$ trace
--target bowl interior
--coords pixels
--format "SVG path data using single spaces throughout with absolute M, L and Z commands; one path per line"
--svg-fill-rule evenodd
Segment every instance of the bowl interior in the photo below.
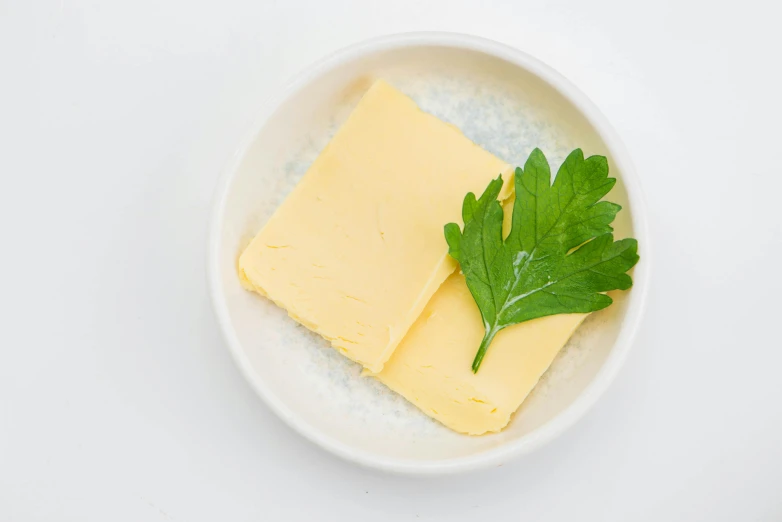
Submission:
M 629 293 L 616 293 L 614 306 L 588 317 L 503 433 L 474 437 L 456 434 L 436 423 L 374 379 L 360 376 L 360 367 L 332 350 L 324 340 L 300 326 L 270 301 L 242 289 L 236 276 L 237 255 L 274 211 L 336 131 L 374 79 L 382 77 L 414 99 L 421 108 L 459 127 L 467 137 L 514 165 L 521 165 L 534 147 L 541 147 L 555 170 L 570 150 L 579 146 L 587 154 L 607 155 L 612 175 L 620 180 L 608 198 L 624 206 L 615 223 L 617 237 L 633 235 L 633 221 L 622 176 L 600 136 L 579 110 L 549 84 L 515 64 L 479 51 L 448 45 L 407 45 L 360 53 L 327 65 L 292 90 L 244 149 L 229 179 L 218 216 L 216 298 L 225 305 L 224 323 L 234 353 L 258 391 L 284 417 L 304 433 L 334 449 L 338 447 L 366 463 L 373 459 L 411 464 L 444 462 L 475 456 L 509 444 L 522 444 L 564 411 L 595 378 L 613 348 L 628 305 Z

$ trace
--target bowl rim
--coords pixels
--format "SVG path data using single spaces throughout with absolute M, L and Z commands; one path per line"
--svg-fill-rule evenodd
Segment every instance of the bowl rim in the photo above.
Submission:
M 284 422 L 311 442 L 350 462 L 384 471 L 406 474 L 431 475 L 461 472 L 500 465 L 515 457 L 535 451 L 567 430 L 590 409 L 614 379 L 625 360 L 639 328 L 646 307 L 651 255 L 646 203 L 636 170 L 624 145 L 605 117 L 587 96 L 557 71 L 527 53 L 489 39 L 465 34 L 446 32 L 410 32 L 382 36 L 359 42 L 332 53 L 308 66 L 296 75 L 265 103 L 234 153 L 221 172 L 213 200 L 208 244 L 207 275 L 212 305 L 224 338 L 239 369 L 256 393 Z M 416 46 L 447 47 L 480 52 L 506 61 L 529 72 L 545 82 L 573 104 L 594 128 L 605 144 L 620 172 L 627 191 L 635 236 L 644 247 L 644 255 L 634 270 L 634 283 L 625 317 L 614 345 L 594 378 L 569 406 L 537 429 L 518 439 L 474 455 L 435 461 L 414 461 L 380 456 L 351 446 L 322 433 L 286 406 L 255 372 L 232 326 L 221 280 L 219 247 L 227 195 L 235 174 L 255 137 L 282 103 L 305 86 L 333 68 L 367 55 L 389 50 Z

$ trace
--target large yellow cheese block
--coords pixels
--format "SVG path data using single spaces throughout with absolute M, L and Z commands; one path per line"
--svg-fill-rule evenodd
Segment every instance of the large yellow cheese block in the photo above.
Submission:
M 379 372 L 439 286 L 458 266 L 447 254 L 448 248 L 443 236 L 443 225 L 461 220 L 461 203 L 467 191 L 481 193 L 491 179 L 501 174 L 508 181 L 511 177 L 510 166 L 470 141 L 459 130 L 420 110 L 412 100 L 381 80 L 375 83 L 275 214 L 240 256 L 239 269 L 244 284 L 275 301 L 299 322 L 330 340 L 335 348 L 373 372 Z M 505 196 L 512 184 L 506 183 Z
M 575 330 L 588 314 L 567 314 L 544 317 L 509 327 L 498 333 L 490 346 L 477 374 L 472 374 L 471 365 L 484 333 L 480 312 L 467 287 L 464 276 L 457 272 L 448 278 L 434 295 L 382 371 L 376 377 L 417 406 L 424 412 L 455 431 L 474 435 L 499 431 L 507 425 L 511 416 L 519 407 Z

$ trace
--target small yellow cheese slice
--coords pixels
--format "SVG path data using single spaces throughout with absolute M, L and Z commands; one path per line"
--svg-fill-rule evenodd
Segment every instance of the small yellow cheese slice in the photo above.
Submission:
M 566 314 L 544 317 L 509 327 L 498 333 L 490 346 L 477 374 L 472 373 L 471 366 L 484 332 L 480 312 L 467 287 L 464 276 L 457 272 L 448 278 L 434 295 L 382 371 L 374 376 L 419 407 L 422 411 L 455 431 L 474 435 L 499 431 L 507 425 L 510 419 L 575 330 L 588 314 Z
M 239 273 L 245 285 L 269 297 L 305 326 L 329 339 L 335 348 L 372 371 L 378 373 L 436 290 L 457 266 L 448 255 L 442 227 L 448 222 L 460 222 L 462 200 L 469 190 L 481 194 L 490 180 L 502 174 L 506 181 L 503 195 L 511 190 L 511 167 L 464 137 L 459 130 L 420 110 L 412 100 L 381 80 L 374 83 L 327 147 L 323 150 L 297 186 L 239 258 Z

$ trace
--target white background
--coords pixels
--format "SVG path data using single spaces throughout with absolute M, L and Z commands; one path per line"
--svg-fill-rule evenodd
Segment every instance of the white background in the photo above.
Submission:
M 0 0 L 0 521 L 383 521 L 390 520 L 659 521 L 782 521 L 782 282 L 782 106 L 781 37 L 778 2 L 656 1 L 465 2 L 452 0 L 164 1 Z M 457 30 L 497 39 L 540 57 L 582 87 L 616 127 L 637 163 L 650 207 L 653 238 L 653 281 L 647 316 L 626 366 L 599 404 L 569 432 L 535 454 L 493 470 L 428 480 L 386 475 L 344 463 L 308 443 L 278 420 L 244 383 L 227 352 L 211 310 L 205 282 L 205 242 L 211 198 L 219 172 L 264 101 L 293 74 L 327 53 L 370 36 L 412 30 Z

